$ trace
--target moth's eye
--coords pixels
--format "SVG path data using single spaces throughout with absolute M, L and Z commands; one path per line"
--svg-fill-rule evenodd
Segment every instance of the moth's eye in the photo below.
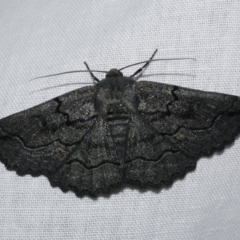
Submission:
M 118 71 L 118 76 L 122 77 L 123 75 L 121 71 Z

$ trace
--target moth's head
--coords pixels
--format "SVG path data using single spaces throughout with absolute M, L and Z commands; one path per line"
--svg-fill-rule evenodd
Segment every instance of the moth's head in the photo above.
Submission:
M 117 69 L 111 69 L 108 73 L 107 71 L 106 78 L 121 77 L 123 76 L 122 72 Z

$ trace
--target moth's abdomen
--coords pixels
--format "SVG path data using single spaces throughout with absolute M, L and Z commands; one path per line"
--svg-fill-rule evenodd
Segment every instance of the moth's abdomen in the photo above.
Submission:
M 125 116 L 120 116 L 122 117 L 111 117 L 107 118 L 107 120 L 110 132 L 113 139 L 114 143 L 115 144 L 120 163 L 124 163 L 126 151 L 128 135 L 129 127 L 129 117 Z

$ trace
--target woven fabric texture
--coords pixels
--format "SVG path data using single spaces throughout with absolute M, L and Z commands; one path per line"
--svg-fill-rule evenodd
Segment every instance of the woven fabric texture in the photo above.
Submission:
M 149 1 L 139 0 L 129 1 L 109 0 L 95 1 L 73 0 L 68 1 L 46 0 L 40 1 L 0 0 L 0 118 L 31 107 L 76 88 L 93 83 L 88 73 L 74 74 L 30 81 L 34 77 L 71 70 L 84 69 L 83 61 L 87 61 L 92 69 L 107 70 L 146 60 L 150 57 L 154 50 L 158 48 L 157 58 L 169 58 L 192 57 L 198 61 L 168 61 L 154 62 L 144 73 L 142 79 L 187 87 L 201 90 L 221 92 L 240 96 L 240 0 L 187 0 Z M 95 199 L 88 197 L 79 198 L 72 192 L 63 193 L 59 188 L 53 188 L 45 177 L 19 176 L 13 171 L 9 171 L 0 162 L 0 239 L 158 239 L 240 239 L 240 151 L 240 141 L 238 137 L 233 144 L 207 158 L 200 159 L 195 170 L 176 182 L 170 187 L 157 191 L 140 191 L 134 188 L 126 188 L 107 197 L 101 196 Z M 133 73 L 139 66 L 124 70 L 125 76 Z M 38 90 L 55 86 L 57 87 L 41 91 Z M 100 78 L 104 78 L 103 74 L 95 74 Z

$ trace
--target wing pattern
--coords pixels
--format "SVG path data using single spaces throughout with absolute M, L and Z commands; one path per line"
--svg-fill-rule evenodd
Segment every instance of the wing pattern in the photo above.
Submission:
M 129 137 L 129 142 L 126 177 L 127 181 L 138 183 L 143 186 L 147 185 L 158 186 L 165 182 L 169 183 L 177 176 L 185 173 L 187 169 L 195 168 L 197 159 L 203 155 L 208 155 L 214 150 L 220 149 L 227 143 L 231 142 L 239 132 L 240 122 L 240 98 L 223 94 L 206 92 L 151 82 L 137 82 L 138 95 L 140 100 L 139 109 L 140 116 L 137 122 L 142 122 L 146 126 L 136 129 L 136 122 L 131 130 L 135 132 Z M 154 141 L 147 145 L 148 139 Z M 136 135 L 140 136 L 137 141 Z
M 119 170 L 115 149 L 109 136 L 106 123 L 99 119 L 98 114 L 94 108 L 94 101 L 95 87 L 86 87 L 74 91 L 40 105 L 0 120 L 0 158 L 6 165 L 9 169 L 16 169 L 19 173 L 46 174 L 49 178 L 51 183 L 61 185 L 64 189 L 69 188 L 73 188 L 78 192 L 86 191 L 91 192 L 110 187 L 107 185 L 116 185 L 122 178 L 121 173 Z
M 132 89 L 122 90 L 128 87 L 128 81 L 125 81 L 125 85 L 119 85 L 118 100 L 123 96 L 121 107 L 115 112 L 119 102 L 114 98 L 114 94 L 103 84 L 104 95 L 96 97 L 97 87 L 85 87 L 71 92 L 32 108 L 0 120 L 0 158 L 8 168 L 17 170 L 18 172 L 36 174 L 42 173 L 48 176 L 52 184 L 60 185 L 64 189 L 72 189 L 77 193 L 83 193 L 94 194 L 100 191 L 106 191 L 113 187 L 125 183 L 136 183 L 142 186 L 159 186 L 164 183 L 170 183 L 176 176 L 184 174 L 187 169 L 194 168 L 197 160 L 200 156 L 209 154 L 216 149 L 220 149 L 227 143 L 232 141 L 239 132 L 240 120 L 240 98 L 223 94 L 205 92 L 151 82 L 138 82 L 133 84 L 131 79 Z M 96 106 L 104 106 L 104 114 L 98 111 Z M 111 121 L 105 116 L 111 109 Z M 96 103 L 97 99 L 104 101 L 100 105 Z M 123 120 L 118 113 L 125 113 Z M 121 96 L 121 92 L 126 91 Z

